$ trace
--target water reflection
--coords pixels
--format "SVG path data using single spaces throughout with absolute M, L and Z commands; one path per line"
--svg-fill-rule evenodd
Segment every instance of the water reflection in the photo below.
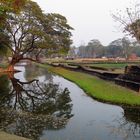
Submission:
M 1 129 L 9 133 L 11 133 L 36 140 L 40 139 L 43 140 L 59 140 L 57 139 L 66 140 L 66 139 L 73 140 L 97 140 L 136 140 L 140 139 L 140 112 L 139 108 L 121 107 L 110 105 L 104 104 L 96 101 L 86 96 L 84 92 L 74 84 L 68 81 L 61 77 L 52 75 L 45 70 L 35 65 L 27 65 L 21 68 L 23 72 L 15 74 L 11 73 L 8 75 L 1 75 L 0 80 L 0 129 Z M 59 85 L 55 83 L 60 83 L 60 87 Z M 69 95 L 69 90 L 71 93 Z M 66 88 L 64 87 L 68 87 L 69 89 Z
M 39 77 L 43 76 L 45 81 L 49 81 L 49 82 L 53 81 L 53 77 L 52 74 L 49 73 L 47 69 L 43 69 L 38 66 L 34 64 L 30 63 L 31 64 L 25 65 L 24 69 L 25 68 L 24 76 L 27 81 L 29 81 L 33 79 L 35 79 Z
M 51 83 L 46 84 L 42 83 L 35 79 L 27 82 L 23 82 L 19 79 L 15 78 L 13 72 L 8 75 L 4 75 L 0 77 L 0 129 L 10 133 L 13 133 L 20 136 L 27 137 L 33 139 L 39 139 L 39 137 L 44 129 L 59 129 L 64 128 L 70 118 L 73 116 L 71 112 L 72 111 L 72 107 L 71 98 L 70 98 L 68 89 L 66 88 L 63 90 L 59 89 L 59 86 L 55 84 Z
M 132 133 L 134 137 L 139 138 L 140 138 L 140 109 L 137 107 L 123 107 L 124 111 L 124 118 L 122 122 L 121 124 L 120 122 L 120 126 L 124 126 L 123 127 L 128 129 L 130 133 L 131 132 Z
M 134 139 L 140 139 L 140 110 L 136 107 L 129 107 L 123 106 L 124 113 L 123 111 L 122 117 L 119 117 L 113 120 L 114 124 L 106 126 L 108 127 L 110 131 L 110 135 L 113 135 L 117 137 L 119 136 L 123 136 L 119 139 L 127 140 Z

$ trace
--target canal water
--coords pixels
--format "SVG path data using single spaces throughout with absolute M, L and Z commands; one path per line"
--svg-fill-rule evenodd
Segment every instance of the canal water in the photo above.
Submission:
M 49 73 L 46 69 L 30 64 L 16 67 L 16 69 L 21 70 L 21 72 L 14 74 L 5 75 L 1 75 L 0 80 L 0 114 L 0 129 L 9 133 L 13 133 L 17 135 L 29 138 L 36 140 L 140 140 L 140 118 L 137 112 L 133 114 L 133 111 L 116 105 L 111 105 L 99 102 L 86 95 L 83 90 L 73 83 L 57 75 Z

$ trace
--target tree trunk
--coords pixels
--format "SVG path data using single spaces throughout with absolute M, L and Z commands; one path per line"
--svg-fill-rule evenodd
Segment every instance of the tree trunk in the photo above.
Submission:
M 15 65 L 10 65 L 6 68 L 0 68 L 0 73 L 10 72 L 14 72 L 15 71 L 14 66 Z
M 12 59 L 7 69 L 5 69 L 9 72 L 14 72 L 15 71 L 14 68 L 15 64 L 19 61 L 15 59 L 14 60 Z
M 18 55 L 15 54 L 12 59 L 7 69 L 8 72 L 14 72 L 16 70 L 14 68 L 15 64 L 19 62 L 21 57 L 22 56 Z
M 10 64 L 6 70 L 6 71 L 11 72 L 16 71 L 14 69 L 14 65 L 12 64 Z

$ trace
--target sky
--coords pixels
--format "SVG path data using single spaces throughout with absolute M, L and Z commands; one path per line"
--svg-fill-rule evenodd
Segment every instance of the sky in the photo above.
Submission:
M 38 3 L 45 13 L 58 13 L 66 17 L 68 21 L 68 24 L 74 28 L 74 31 L 72 31 L 73 36 L 72 37 L 73 41 L 73 45 L 77 47 L 81 45 L 87 44 L 90 40 L 94 39 L 98 39 L 103 45 L 107 45 L 112 41 L 122 37 L 125 35 L 119 28 L 119 24 L 115 22 L 111 15 L 118 12 L 116 11 L 119 10 L 124 10 L 131 5 L 138 2 L 138 0 L 32 0 Z

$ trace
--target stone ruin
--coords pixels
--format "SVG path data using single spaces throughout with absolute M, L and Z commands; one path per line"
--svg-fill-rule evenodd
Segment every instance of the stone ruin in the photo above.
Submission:
M 134 65 L 130 66 L 126 66 L 125 69 L 125 73 L 121 75 L 120 75 L 117 77 L 115 82 L 118 84 L 123 86 L 129 88 L 138 92 L 140 92 L 140 65 Z

